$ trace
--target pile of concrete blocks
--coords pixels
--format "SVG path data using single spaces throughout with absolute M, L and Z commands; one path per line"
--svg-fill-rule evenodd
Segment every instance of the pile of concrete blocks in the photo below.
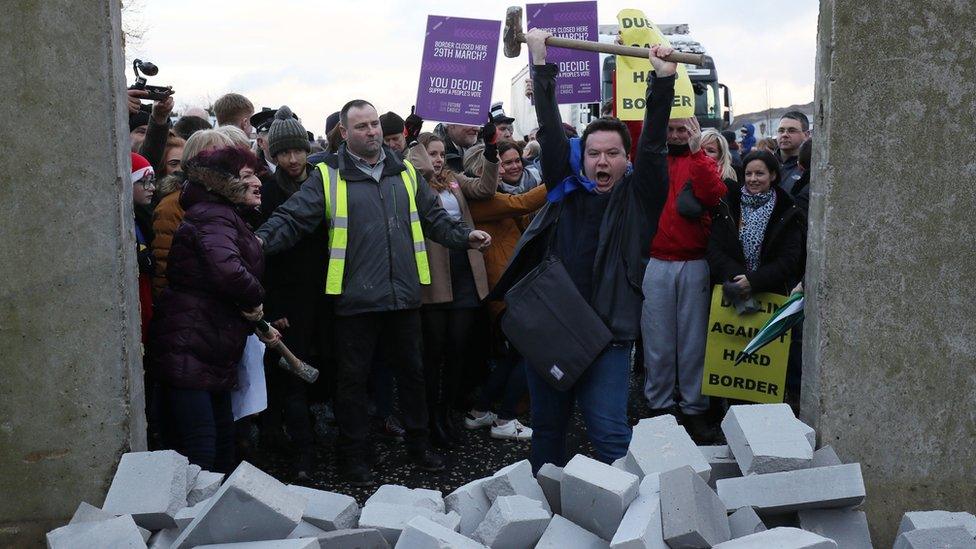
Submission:
M 450 548 L 670 549 L 689 548 L 749 549 L 871 549 L 872 545 L 865 513 L 859 509 L 866 496 L 859 463 L 844 463 L 830 446 L 816 448 L 816 432 L 798 420 L 787 405 L 732 405 L 721 425 L 728 445 L 698 447 L 671 415 L 642 420 L 635 428 L 627 455 L 610 465 L 578 454 L 562 467 L 547 463 L 535 475 L 528 461 L 515 462 L 490 476 L 467 483 L 445 496 L 437 490 L 391 485 L 380 486 L 360 507 L 351 496 L 306 487 L 285 485 L 245 461 L 228 478 L 199 469 L 173 450 L 124 454 L 101 510 L 83 502 L 67 525 L 47 533 L 48 547 L 141 547 L 176 549 L 219 547 L 246 549 L 365 548 L 435 549 Z M 894 549 L 976 548 L 976 516 L 959 512 L 907 512 L 902 521 Z
M 245 461 L 225 480 L 224 475 L 201 470 L 175 451 L 128 452 L 122 457 L 101 509 L 83 502 L 68 524 L 47 533 L 47 547 L 52 548 L 93 547 L 175 549 L 210 546 L 297 549 L 308 547 L 342 548 L 346 547 L 387 548 L 391 545 L 378 530 L 359 527 L 360 508 L 353 497 L 304 487 L 285 485 Z

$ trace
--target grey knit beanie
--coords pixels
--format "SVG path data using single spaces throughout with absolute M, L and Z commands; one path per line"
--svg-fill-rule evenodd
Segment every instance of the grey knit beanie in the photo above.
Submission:
M 310 146 L 307 132 L 300 122 L 295 118 L 289 107 L 281 106 L 277 111 L 268 133 L 269 153 L 273 157 L 280 152 L 290 149 L 302 149 L 310 152 Z

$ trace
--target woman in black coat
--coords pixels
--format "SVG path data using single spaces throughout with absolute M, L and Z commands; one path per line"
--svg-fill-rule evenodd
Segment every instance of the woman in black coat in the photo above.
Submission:
M 805 217 L 788 194 L 779 187 L 780 171 L 779 163 L 773 155 L 764 151 L 752 151 L 743 161 L 745 176 L 741 189 L 732 189 L 719 206 L 713 218 L 707 256 L 713 283 L 717 284 L 730 283 L 743 297 L 762 292 L 772 292 L 787 295 L 800 279 L 803 273 L 805 253 L 804 229 Z

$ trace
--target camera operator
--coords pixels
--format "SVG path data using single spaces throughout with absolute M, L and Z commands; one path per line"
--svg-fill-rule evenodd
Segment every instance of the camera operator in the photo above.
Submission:
M 171 125 L 170 120 L 170 115 L 174 107 L 174 99 L 172 94 L 162 100 L 154 101 L 148 117 L 141 108 L 141 99 L 149 97 L 149 92 L 144 90 L 130 89 L 128 93 L 128 102 L 130 126 L 130 135 L 132 150 L 146 158 L 157 172 L 162 173 L 163 156 Z

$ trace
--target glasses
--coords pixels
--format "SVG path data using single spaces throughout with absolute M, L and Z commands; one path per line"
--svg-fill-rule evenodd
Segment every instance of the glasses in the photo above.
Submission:
M 134 184 L 142 186 L 145 191 L 152 187 L 153 188 L 155 187 L 156 179 L 153 177 L 145 177 Z

